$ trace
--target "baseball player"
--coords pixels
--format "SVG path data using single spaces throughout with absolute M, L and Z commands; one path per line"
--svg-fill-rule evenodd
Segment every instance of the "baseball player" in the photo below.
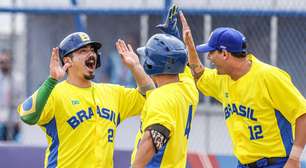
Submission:
M 183 42 L 171 35 L 165 34 L 154 34 L 148 41 L 145 47 L 137 50 L 139 54 L 145 57 L 144 66 L 145 72 L 151 76 L 157 87 L 154 91 L 147 93 L 147 98 L 141 116 L 141 127 L 137 135 L 131 161 L 133 168 L 152 167 L 186 167 L 188 138 L 191 127 L 191 122 L 195 112 L 198 101 L 198 92 L 191 76 L 188 76 L 188 67 L 186 72 L 180 75 L 178 74 L 183 72 L 187 62 L 187 54 Z
M 293 84 L 289 75 L 284 71 L 278 68 L 262 62 L 253 55 L 247 52 L 246 37 L 240 32 L 232 28 L 224 27 L 216 28 L 211 34 L 207 44 L 199 45 L 195 48 L 190 29 L 182 13 L 181 14 L 184 40 L 190 55 L 189 63 L 192 69 L 195 80 L 196 79 L 199 90 L 207 96 L 212 96 L 222 103 L 226 122 L 233 145 L 235 156 L 239 159 L 238 168 L 253 168 L 257 167 L 274 168 L 286 167 L 287 168 L 299 167 L 302 152 L 306 142 L 306 133 L 305 129 L 306 121 L 306 106 L 305 99 L 296 88 Z M 214 69 L 204 68 L 199 59 L 196 51 L 201 52 L 208 52 L 208 59 L 217 67 Z
M 130 89 L 117 85 L 95 83 L 91 81 L 94 77 L 94 72 L 101 64 L 99 50 L 101 46 L 100 42 L 92 41 L 86 33 L 82 32 L 77 32 L 69 35 L 63 39 L 58 48 L 53 48 L 50 63 L 50 76 L 33 95 L 26 100 L 17 108 L 22 120 L 29 125 L 38 124 L 46 134 L 48 145 L 45 156 L 45 167 L 51 168 L 52 167 L 71 168 L 75 167 L 90 168 L 94 168 L 98 167 L 109 168 L 113 168 L 113 160 L 114 142 L 116 131 L 118 124 L 127 118 L 139 114 L 143 106 L 145 100 L 143 96 L 148 89 L 154 88 L 154 83 L 145 73 L 138 59 L 131 46 L 126 47 L 126 44 L 120 39 L 116 44 L 117 49 L 122 58 L 123 63 L 132 71 L 138 85 L 138 89 Z M 58 83 L 64 76 L 67 71 L 67 80 Z M 64 66 L 60 65 L 61 61 Z
M 157 88 L 147 93 L 147 98 L 141 116 L 141 126 L 136 138 L 133 152 L 131 162 L 133 168 L 140 168 L 149 167 L 153 168 L 160 167 L 172 167 L 179 168 L 186 167 L 188 139 L 191 127 L 191 122 L 195 112 L 198 101 L 198 92 L 193 79 L 189 68 L 186 68 L 187 60 L 187 52 L 182 41 L 173 35 L 165 34 L 155 34 L 149 39 L 144 47 L 137 49 L 137 52 L 144 57 L 144 62 L 143 66 L 146 73 L 150 75 L 157 86 Z M 173 26 L 163 25 L 168 29 Z

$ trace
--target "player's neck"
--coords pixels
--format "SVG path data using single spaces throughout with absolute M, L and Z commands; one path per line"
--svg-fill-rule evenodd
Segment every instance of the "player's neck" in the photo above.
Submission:
M 156 75 L 158 76 L 153 76 L 153 79 L 155 83 L 156 83 L 158 87 L 160 87 L 167 84 L 172 83 L 178 82 L 179 80 L 179 79 L 178 75 Z
M 91 81 L 89 80 L 79 78 L 75 76 L 69 75 L 68 74 L 67 81 L 68 83 L 81 88 L 87 88 L 91 86 Z
M 233 81 L 234 79 L 235 81 L 239 79 L 250 71 L 252 64 L 253 63 L 249 60 L 247 59 L 241 62 L 237 62 L 232 68 L 231 66 L 231 71 L 230 71 L 229 75 Z

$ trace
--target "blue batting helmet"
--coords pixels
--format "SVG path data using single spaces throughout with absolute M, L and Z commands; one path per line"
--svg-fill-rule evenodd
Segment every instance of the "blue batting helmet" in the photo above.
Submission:
M 145 57 L 143 66 L 145 71 L 148 75 L 169 74 L 177 74 L 183 72 L 185 67 L 187 63 L 187 52 L 184 43 L 180 40 L 174 36 L 167 34 L 155 34 L 148 40 L 145 46 L 137 49 L 137 53 Z
M 59 53 L 61 61 L 64 65 L 63 59 L 66 55 L 67 56 L 73 52 L 87 45 L 92 45 L 97 55 L 97 61 L 96 68 L 98 68 L 101 64 L 100 55 L 101 55 L 98 51 L 101 47 L 102 46 L 101 43 L 94 41 L 91 40 L 88 34 L 87 34 L 83 32 L 77 32 L 70 34 L 64 38 L 61 42 L 59 46 Z

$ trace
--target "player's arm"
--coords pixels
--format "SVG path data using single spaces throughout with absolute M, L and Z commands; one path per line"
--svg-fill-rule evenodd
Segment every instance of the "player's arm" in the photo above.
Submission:
M 59 80 L 63 78 L 67 69 L 67 68 L 71 66 L 68 62 L 62 68 L 60 65 L 59 57 L 58 48 L 53 48 L 51 56 L 50 65 L 50 76 L 40 87 L 33 95 L 26 100 L 20 105 L 18 107 L 18 111 L 21 118 L 25 123 L 32 125 L 37 123 L 40 118 L 41 114 L 48 99 L 53 89 L 57 83 L 57 80 Z
M 136 153 L 135 159 L 132 165 L 132 168 L 143 168 L 150 162 L 154 155 L 156 153 L 161 150 L 168 141 L 169 139 L 170 131 L 165 127 L 159 124 L 153 124 L 146 129 L 139 143 L 137 152 Z
M 200 60 L 196 50 L 194 42 L 190 28 L 182 11 L 180 11 L 180 19 L 182 24 L 183 36 L 183 40 L 187 48 L 188 52 L 188 62 L 193 75 L 195 80 L 197 81 L 202 75 L 204 71 L 204 67 Z
M 116 42 L 116 47 L 119 54 L 120 55 L 123 62 L 131 71 L 136 81 L 138 88 L 139 92 L 143 95 L 145 95 L 147 91 L 155 88 L 154 82 L 152 80 L 145 72 L 143 68 L 140 63 L 139 59 L 137 55 L 133 50 L 132 46 L 130 44 L 126 45 L 124 41 L 120 39 Z
M 300 163 L 301 155 L 303 150 L 306 143 L 306 134 L 305 130 L 306 120 L 306 104 L 305 99 L 292 82 L 290 76 L 286 72 L 279 69 L 272 69 L 263 74 L 264 81 L 267 88 L 275 109 L 282 113 L 282 115 L 292 124 L 290 125 L 295 125 L 295 138 L 293 146 L 291 151 L 289 157 L 288 161 L 285 166 L 286 168 L 297 167 Z
M 28 98 L 21 104 L 18 107 L 18 111 L 21 118 L 21 120 L 30 125 L 32 125 L 36 124 L 40 117 L 44 107 L 51 93 L 57 82 L 56 80 L 50 77 L 40 86 L 40 87 L 35 93 Z
M 296 124 L 295 131 L 295 138 L 293 146 L 289 156 L 289 158 L 285 166 L 285 168 L 298 167 L 300 163 L 302 153 L 306 144 L 306 134 L 305 130 L 306 120 L 306 111 L 305 114 L 302 115 L 296 119 L 296 121 L 295 126 Z

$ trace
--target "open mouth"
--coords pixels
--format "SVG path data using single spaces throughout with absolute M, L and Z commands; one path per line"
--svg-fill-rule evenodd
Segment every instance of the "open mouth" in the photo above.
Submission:
M 94 57 L 89 57 L 85 62 L 86 67 L 91 70 L 93 70 L 96 66 L 96 61 Z

